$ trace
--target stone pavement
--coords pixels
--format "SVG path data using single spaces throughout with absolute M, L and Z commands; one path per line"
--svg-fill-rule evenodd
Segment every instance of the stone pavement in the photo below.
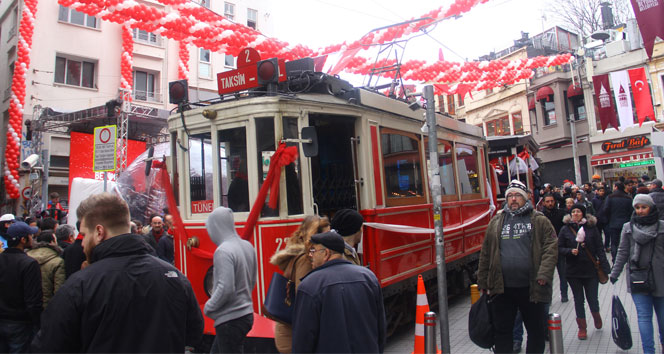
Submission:
M 624 270 L 617 283 L 613 285 L 609 282 L 603 285 L 600 284 L 599 293 L 600 310 L 604 324 L 603 328 L 599 330 L 594 328 L 590 311 L 586 302 L 586 316 L 589 321 L 588 339 L 582 341 L 577 339 L 577 329 L 573 298 L 571 289 L 568 290 L 569 302 L 563 304 L 560 300 L 559 282 L 557 274 L 554 275 L 553 296 L 550 312 L 560 314 L 562 318 L 564 347 L 566 353 L 643 353 L 638 328 L 636 312 L 631 296 L 626 290 L 625 275 Z M 477 346 L 468 338 L 468 314 L 470 310 L 470 295 L 453 298 L 449 302 L 449 318 L 451 353 L 490 353 L 490 351 Z M 624 351 L 617 347 L 613 341 L 611 333 L 611 309 L 613 292 L 616 291 L 622 302 L 628 315 L 632 335 L 633 345 L 630 350 Z M 409 353 L 413 352 L 414 334 L 414 326 L 400 331 L 389 339 L 385 349 L 385 353 Z M 656 348 L 660 354 L 663 349 L 657 345 L 658 334 L 656 322 L 654 322 Z M 524 341 L 521 353 L 525 352 L 526 337 L 524 333 Z M 545 353 L 549 353 L 548 341 Z M 440 347 L 439 337 L 437 342 Z M 438 326 L 436 330 L 439 335 Z

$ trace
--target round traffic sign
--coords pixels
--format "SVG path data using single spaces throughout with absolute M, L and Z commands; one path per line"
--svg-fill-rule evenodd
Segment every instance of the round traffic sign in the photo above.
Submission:
M 30 187 L 24 187 L 21 193 L 23 198 L 27 200 L 31 198 L 32 190 L 32 188 Z
M 112 136 L 110 129 L 106 128 L 105 128 L 101 130 L 99 137 L 100 141 L 105 144 L 108 143 Z

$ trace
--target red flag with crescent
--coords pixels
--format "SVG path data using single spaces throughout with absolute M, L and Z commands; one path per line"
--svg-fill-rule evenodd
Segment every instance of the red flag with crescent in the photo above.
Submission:
M 628 70 L 635 106 L 640 127 L 646 119 L 650 119 L 651 121 L 655 121 L 654 111 L 649 86 L 644 68 L 643 67 L 635 69 Z

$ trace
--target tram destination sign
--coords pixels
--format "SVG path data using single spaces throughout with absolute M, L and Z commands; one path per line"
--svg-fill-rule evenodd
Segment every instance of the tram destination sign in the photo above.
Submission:
M 650 140 L 645 136 L 641 136 L 637 137 L 627 138 L 617 142 L 613 142 L 609 141 L 602 143 L 601 147 L 603 151 L 608 152 L 619 149 L 634 149 L 641 148 L 645 146 L 650 144 Z
M 218 92 L 221 95 L 235 92 L 257 87 L 259 86 L 257 78 L 257 71 L 255 66 L 247 66 L 234 70 L 223 72 L 217 74 Z

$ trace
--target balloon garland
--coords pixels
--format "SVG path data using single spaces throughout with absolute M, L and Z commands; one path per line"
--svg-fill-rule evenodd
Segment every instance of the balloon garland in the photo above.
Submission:
M 122 26 L 122 44 L 121 67 L 121 80 L 120 87 L 128 90 L 131 92 L 133 84 L 133 74 L 132 70 L 133 66 L 133 42 L 132 29 L 126 24 Z M 127 94 L 127 98 L 131 101 L 132 96 Z
M 178 75 L 178 79 L 183 80 L 187 80 L 189 76 L 189 50 L 187 42 L 183 41 L 179 41 L 179 48 Z
M 11 199 L 18 199 L 20 196 L 20 188 L 18 171 L 20 154 L 20 145 L 21 139 L 26 87 L 25 83 L 28 69 L 30 65 L 30 54 L 34 29 L 34 25 L 38 0 L 25 0 L 18 32 L 18 38 L 17 59 L 15 64 L 11 89 L 11 98 L 9 108 L 9 119 L 7 135 L 7 145 L 5 153 L 4 179 L 6 191 Z

